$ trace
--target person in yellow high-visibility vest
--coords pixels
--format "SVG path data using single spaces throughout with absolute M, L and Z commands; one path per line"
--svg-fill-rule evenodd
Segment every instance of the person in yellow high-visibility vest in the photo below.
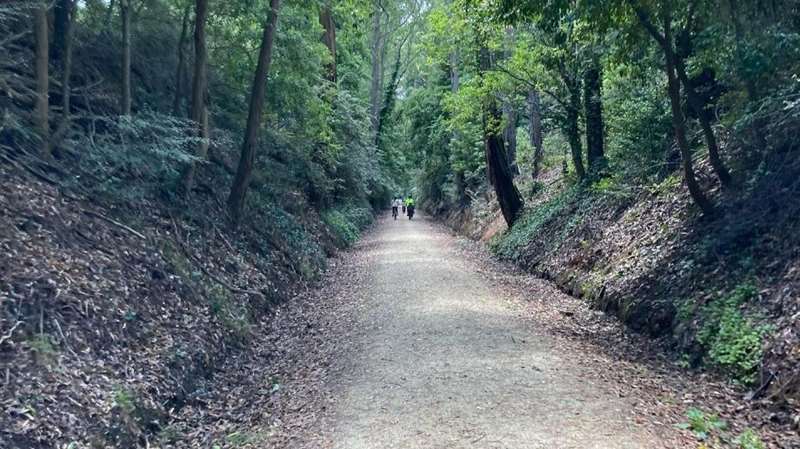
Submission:
M 414 200 L 412 195 L 410 193 L 407 198 L 404 201 L 404 202 L 409 220 L 413 218 L 415 206 L 415 200 Z

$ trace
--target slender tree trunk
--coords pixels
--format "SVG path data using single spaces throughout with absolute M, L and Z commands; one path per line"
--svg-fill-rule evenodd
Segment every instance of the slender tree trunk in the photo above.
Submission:
M 734 30 L 735 42 L 735 51 L 736 55 L 739 60 L 738 70 L 740 79 L 744 82 L 746 91 L 748 95 L 748 99 L 752 102 L 757 101 L 759 97 L 758 89 L 752 77 L 742 72 L 741 63 L 745 58 L 745 37 L 739 17 L 739 11 L 738 0 L 728 0 L 729 3 L 730 17 Z
M 507 122 L 503 132 L 507 153 L 508 160 L 510 165 L 512 175 L 515 176 L 519 174 L 516 160 L 517 144 L 517 111 L 511 100 L 507 100 L 503 105 L 503 113 Z
M 205 30 L 207 17 L 208 0 L 195 0 L 195 21 L 194 40 L 195 58 L 193 74 L 192 97 L 190 117 L 193 123 L 195 136 L 201 139 L 196 148 L 195 156 L 202 161 L 206 158 L 208 149 L 208 141 L 203 137 L 209 135 L 206 129 L 207 123 L 207 58 Z M 190 193 L 193 186 L 196 164 L 192 162 L 185 168 L 182 178 L 182 193 L 186 195 Z
M 502 120 L 502 115 L 493 96 L 489 95 L 484 100 L 484 110 L 482 116 L 485 153 L 488 177 L 494 189 L 505 220 L 510 229 L 517 219 L 523 207 L 523 201 L 513 181 L 513 176 L 506 153 L 502 136 L 498 134 L 497 130 Z M 484 75 L 491 67 L 489 51 L 486 47 L 482 46 L 479 54 L 480 76 Z
M 466 176 L 463 168 L 456 168 L 454 171 L 454 181 L 456 192 L 456 200 L 459 207 L 466 207 L 469 203 L 469 197 L 467 194 Z M 458 51 L 456 50 L 449 55 L 450 81 L 451 94 L 456 95 L 460 87 L 459 56 Z M 451 137 L 452 142 L 458 141 L 459 137 L 458 130 L 453 130 Z
M 331 7 L 330 1 L 327 0 L 325 4 L 321 6 L 319 14 L 319 21 L 324 30 L 322 40 L 328 49 L 332 60 L 326 65 L 326 77 L 330 82 L 335 83 L 337 80 L 337 66 L 336 62 L 337 58 L 336 45 L 336 30 Z
M 244 141 L 242 147 L 239 163 L 228 200 L 229 211 L 235 225 L 239 224 L 243 210 L 247 190 L 251 181 L 262 116 L 267 79 L 271 62 L 273 46 L 281 0 L 270 0 L 270 15 L 264 28 L 258 60 L 253 83 Z
M 123 115 L 131 115 L 131 109 L 131 41 L 130 18 L 130 0 L 119 0 L 120 4 L 120 8 L 122 35 L 122 88 L 120 104 L 120 113 Z
M 730 18 L 734 28 L 735 44 L 735 53 L 738 60 L 737 68 L 738 76 L 744 83 L 748 98 L 750 103 L 756 103 L 760 98 L 760 94 L 754 79 L 743 70 L 743 63 L 745 59 L 745 35 L 739 16 L 739 11 L 738 0 L 729 0 Z M 754 137 L 758 146 L 763 152 L 767 147 L 767 140 L 764 131 L 765 124 L 763 118 L 756 116 L 752 126 Z
M 566 110 L 566 131 L 567 137 L 570 147 L 571 155 L 575 171 L 579 181 L 586 179 L 586 172 L 582 158 L 582 143 L 579 124 L 581 105 L 580 84 L 577 79 L 569 75 L 564 75 L 564 81 L 569 92 L 569 104 Z
M 516 107 L 514 103 L 514 95 L 510 94 L 505 100 L 502 105 L 503 113 L 506 121 L 506 125 L 503 131 L 503 137 L 505 142 L 507 155 L 513 177 L 519 174 L 516 157 L 517 149 L 517 120 L 518 116 Z M 515 45 L 515 30 L 512 26 L 508 26 L 505 31 L 504 55 L 504 59 L 510 59 L 513 55 L 513 49 Z
M 175 86 L 175 94 L 173 100 L 173 105 L 172 109 L 173 115 L 177 117 L 181 115 L 181 105 L 184 95 L 185 88 L 184 83 L 186 76 L 186 42 L 188 38 L 189 17 L 191 9 L 188 5 L 184 12 L 181 31 L 178 43 L 178 62 L 176 67 Z
M 602 82 L 602 78 L 600 70 L 596 64 L 585 71 L 584 80 L 584 102 L 586 125 L 587 159 L 590 173 L 594 175 L 598 175 L 604 164 L 604 123 L 602 113 L 602 101 L 601 96 Z
M 374 137 L 377 141 L 377 133 L 379 122 L 379 118 L 381 107 L 381 97 L 383 82 L 383 49 L 381 19 L 382 10 L 379 2 L 375 2 L 375 5 L 372 19 L 371 40 L 371 70 L 370 101 L 371 121 Z
M 106 18 L 105 23 L 106 29 L 110 30 L 112 26 L 113 13 L 115 9 L 115 0 L 110 0 L 108 6 L 106 10 Z M 123 1 L 125 0 L 120 0 Z
M 34 23 L 36 88 L 37 96 L 34 117 L 40 138 L 40 152 L 42 157 L 51 158 L 49 143 L 50 138 L 49 121 L 49 52 L 47 3 L 43 1 L 38 1 L 33 12 Z
M 672 33 L 672 16 L 669 2 L 663 2 L 660 14 L 663 26 L 663 34 L 661 34 L 650 20 L 647 14 L 635 0 L 628 0 L 635 12 L 641 24 L 661 47 L 665 57 L 665 71 L 667 78 L 667 87 L 672 115 L 672 122 L 676 141 L 681 157 L 685 180 L 692 199 L 704 213 L 713 213 L 713 206 L 703 192 L 696 178 L 693 167 L 692 155 L 686 134 L 686 123 L 681 103 L 680 84 L 676 70 L 676 56 L 674 46 L 674 39 Z
M 668 84 L 668 91 L 672 113 L 673 126 L 677 142 L 681 155 L 685 179 L 691 196 L 703 212 L 710 212 L 712 208 L 711 204 L 701 189 L 695 177 L 691 152 L 686 134 L 686 122 L 681 105 L 680 84 L 676 71 L 676 56 L 673 46 L 673 39 L 671 31 L 672 18 L 669 10 L 665 5 L 663 13 L 664 31 L 664 40 L 666 44 L 663 48 L 666 62 L 665 66 Z
M 675 69 L 680 82 L 684 87 L 688 101 L 690 106 L 698 117 L 707 144 L 709 155 L 709 161 L 722 186 L 728 188 L 731 184 L 731 177 L 719 153 L 719 148 L 708 113 L 704 108 L 691 82 L 688 78 L 683 60 L 676 55 Z
M 62 45 L 61 66 L 61 84 L 62 112 L 61 121 L 52 136 L 49 143 L 49 153 L 53 153 L 64 139 L 69 130 L 71 118 L 71 76 L 72 60 L 73 32 L 76 10 L 76 6 L 75 1 L 71 0 L 61 1 L 61 7 L 67 19 L 66 23 L 62 24 L 62 31 L 63 35 L 61 38 Z
M 543 136 L 541 116 L 541 109 L 540 96 L 538 90 L 530 90 L 528 96 L 529 124 L 529 134 L 531 146 L 534 152 L 533 161 L 532 178 L 537 179 L 543 158 Z
M 52 60 L 61 63 L 64 57 L 66 48 L 66 40 L 72 9 L 73 0 L 56 0 L 53 4 L 53 43 L 51 51 L 51 56 Z
M 385 124 L 395 105 L 395 96 L 399 81 L 402 59 L 401 48 L 399 48 L 397 54 L 390 79 L 390 83 L 385 90 L 384 97 L 378 120 L 378 123 L 376 133 L 376 142 L 380 147 L 382 132 Z

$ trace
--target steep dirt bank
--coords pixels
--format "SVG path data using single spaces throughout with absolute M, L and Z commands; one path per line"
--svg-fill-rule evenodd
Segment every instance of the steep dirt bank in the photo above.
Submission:
M 304 279 L 318 275 L 321 266 L 310 261 L 324 259 L 323 246 L 334 248 L 326 229 L 309 228 L 305 254 L 292 253 L 287 235 L 269 235 L 266 227 L 244 227 L 233 234 L 224 223 L 196 217 L 225 217 L 213 201 L 205 201 L 190 215 L 142 200 L 135 210 L 110 208 L 95 200 L 23 176 L 0 165 L 0 363 L 1 387 L 0 448 L 95 447 L 132 447 L 153 445 L 171 438 L 173 416 L 209 393 L 201 388 L 216 371 L 253 342 L 256 326 L 263 326 L 271 307 L 304 285 Z M 321 222 L 310 216 L 309 223 Z
M 714 217 L 700 217 L 690 204 L 688 196 L 674 177 L 650 189 L 635 191 L 610 179 L 584 189 L 565 186 L 557 172 L 548 172 L 542 181 L 544 189 L 529 199 L 525 215 L 511 232 L 507 230 L 490 205 L 482 201 L 466 211 L 452 211 L 443 219 L 460 232 L 487 242 L 496 255 L 558 285 L 562 290 L 622 319 L 631 328 L 659 339 L 679 364 L 696 368 L 710 368 L 741 385 L 741 395 L 753 398 L 742 405 L 761 409 L 763 417 L 789 429 L 797 429 L 800 413 L 798 392 L 800 349 L 800 291 L 798 202 L 791 192 L 796 192 L 798 167 L 795 162 L 777 159 L 767 164 L 776 170 L 772 176 L 755 179 L 736 192 L 715 195 L 721 211 Z

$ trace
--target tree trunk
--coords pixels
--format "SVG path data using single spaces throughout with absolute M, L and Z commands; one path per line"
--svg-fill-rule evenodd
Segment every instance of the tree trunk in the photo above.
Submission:
M 238 225 L 241 219 L 246 193 L 251 180 L 263 109 L 267 78 L 271 62 L 273 46 L 281 0 L 270 0 L 270 15 L 264 28 L 260 50 L 251 93 L 249 109 L 244 141 L 242 147 L 239 163 L 228 200 L 229 211 L 234 224 Z
M 760 97 L 758 88 L 753 77 L 744 71 L 742 62 L 745 60 L 745 36 L 739 16 L 739 11 L 738 0 L 729 0 L 730 18 L 734 29 L 735 43 L 735 50 L 736 58 L 740 61 L 737 65 L 737 70 L 739 78 L 744 82 L 749 102 L 753 104 L 757 103 Z M 767 149 L 767 140 L 764 131 L 765 124 L 763 118 L 756 115 L 752 126 L 755 139 L 758 147 L 763 151 Z
M 206 158 L 208 149 L 208 140 L 203 137 L 208 135 L 207 128 L 207 104 L 206 100 L 207 92 L 207 57 L 205 31 L 207 16 L 208 0 L 195 0 L 195 20 L 194 41 L 195 57 L 193 75 L 191 110 L 190 115 L 194 127 L 194 135 L 201 139 L 196 148 L 195 156 L 202 161 Z M 185 169 L 182 178 L 182 194 L 187 195 L 191 192 L 196 168 L 196 162 L 190 162 Z
M 174 117 L 181 116 L 181 105 L 183 98 L 185 89 L 184 85 L 184 81 L 186 77 L 186 56 L 185 54 L 189 23 L 189 18 L 191 9 L 188 5 L 184 12 L 182 23 L 181 32 L 178 43 L 178 62 L 176 67 L 175 86 L 175 92 L 172 109 Z
M 723 187 L 729 187 L 731 183 L 731 177 L 719 153 L 719 149 L 716 138 L 710 120 L 708 112 L 704 108 L 691 82 L 688 78 L 682 57 L 675 55 L 675 67 L 677 75 L 681 83 L 684 87 L 688 101 L 690 106 L 698 117 L 708 148 L 710 163 L 720 182 Z
M 337 57 L 336 50 L 336 30 L 331 8 L 330 1 L 328 1 L 323 5 L 321 6 L 319 14 L 319 21 L 324 30 L 322 40 L 328 49 L 332 60 L 326 65 L 326 77 L 330 82 L 335 83 L 337 79 L 337 68 L 336 61 Z
M 49 143 L 50 138 L 49 121 L 49 51 L 47 5 L 44 1 L 39 1 L 36 5 L 33 14 L 34 22 L 36 89 L 37 94 L 34 118 L 40 139 L 40 152 L 42 157 L 51 158 Z
M 503 132 L 506 148 L 509 165 L 511 170 L 512 176 L 517 176 L 519 172 L 516 161 L 517 139 L 517 111 L 510 99 L 503 104 L 503 113 L 507 122 Z
M 105 25 L 107 30 L 110 30 L 112 26 L 113 13 L 115 8 L 115 0 L 109 0 L 109 2 L 108 6 L 106 10 L 106 16 Z M 125 0 L 120 0 L 123 1 Z
M 120 8 L 122 35 L 122 88 L 120 104 L 120 113 L 123 115 L 131 115 L 131 43 L 130 18 L 130 0 L 119 0 Z
M 686 183 L 691 196 L 700 209 L 705 213 L 712 213 L 714 208 L 699 186 L 693 168 L 692 156 L 686 134 L 685 118 L 681 104 L 680 85 L 676 70 L 676 56 L 674 48 L 674 39 L 672 33 L 672 16 L 669 2 L 663 2 L 661 12 L 661 19 L 663 23 L 663 35 L 659 32 L 644 10 L 632 0 L 630 0 L 636 14 L 641 24 L 661 47 L 665 57 L 665 70 L 667 77 L 667 87 L 672 115 L 672 122 L 676 141 L 681 157 Z
M 61 84 L 62 112 L 61 121 L 50 139 L 48 152 L 52 154 L 57 148 L 66 136 L 70 126 L 71 116 L 71 78 L 72 58 L 73 36 L 73 26 L 75 21 L 76 7 L 75 1 L 70 0 L 60 2 L 60 6 L 63 10 L 62 13 L 66 15 L 66 23 L 62 24 L 61 48 Z
M 672 20 L 670 10 L 665 6 L 662 17 L 664 24 L 664 41 L 666 45 L 662 46 L 665 56 L 665 67 L 668 84 L 668 91 L 672 113 L 673 128 L 681 156 L 685 179 L 691 196 L 695 202 L 704 213 L 710 213 L 713 209 L 711 204 L 701 189 L 696 179 L 693 167 L 692 155 L 687 138 L 685 118 L 681 105 L 680 88 L 680 82 L 677 77 L 675 63 L 677 58 L 673 46 L 673 40 L 671 32 L 671 24 Z
M 401 48 L 398 48 L 397 54 L 390 79 L 389 78 L 390 83 L 385 90 L 384 97 L 378 120 L 378 123 L 376 131 L 376 144 L 380 146 L 382 133 L 385 124 L 394 107 L 396 98 L 396 92 L 400 78 L 400 74 L 402 59 Z
M 529 126 L 529 135 L 531 146 L 534 152 L 533 159 L 532 178 L 535 180 L 538 176 L 543 158 L 543 138 L 540 96 L 537 90 L 533 89 L 528 92 Z
M 505 220 L 510 229 L 517 219 L 523 207 L 522 199 L 513 181 L 513 175 L 509 165 L 502 136 L 496 131 L 502 120 L 502 115 L 493 96 L 489 94 L 484 100 L 484 108 L 482 116 L 485 151 L 488 178 L 493 186 Z M 483 45 L 479 53 L 480 73 L 481 78 L 491 67 L 489 50 Z
M 54 61 L 61 63 L 65 55 L 66 49 L 66 42 L 71 14 L 72 14 L 72 6 L 73 0 L 56 0 L 53 4 L 53 42 L 51 56 Z
M 516 157 L 517 147 L 517 120 L 518 116 L 513 94 L 509 94 L 503 103 L 502 107 L 502 111 L 506 121 L 506 125 L 503 131 L 503 136 L 505 143 L 508 160 L 512 175 L 515 176 L 519 174 Z M 505 38 L 503 56 L 506 60 L 510 59 L 513 55 L 513 49 L 515 45 L 515 29 L 511 26 L 507 26 L 505 32 Z
M 602 81 L 602 77 L 599 67 L 595 65 L 590 68 L 585 72 L 584 79 L 584 102 L 586 126 L 587 158 L 590 173 L 594 175 L 598 175 L 604 164 L 604 124 L 602 114 L 602 101 L 601 97 Z
M 379 2 L 375 2 L 375 8 L 372 19 L 371 42 L 371 73 L 370 96 L 370 114 L 373 133 L 376 140 L 377 134 L 381 104 L 381 98 L 383 82 L 383 63 L 382 50 L 383 44 L 381 30 L 381 16 L 382 10 Z
M 579 123 L 581 105 L 580 84 L 577 79 L 569 75 L 565 75 L 564 80 L 569 92 L 569 103 L 566 109 L 566 132 L 571 151 L 571 155 L 575 171 L 579 181 L 586 179 L 586 173 L 582 159 L 582 144 Z
M 465 172 L 463 168 L 458 168 L 454 170 L 454 181 L 456 192 L 456 201 L 459 207 L 466 207 L 469 203 L 469 197 L 467 194 L 467 186 Z M 449 55 L 450 75 L 450 88 L 453 95 L 457 94 L 460 87 L 459 55 L 456 49 Z M 451 136 L 451 141 L 456 142 L 459 138 L 458 130 L 454 130 Z

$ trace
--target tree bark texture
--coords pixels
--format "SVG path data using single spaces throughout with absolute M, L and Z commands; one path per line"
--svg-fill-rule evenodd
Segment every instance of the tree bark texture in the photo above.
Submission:
M 502 115 L 493 96 L 489 95 L 484 100 L 484 110 L 482 116 L 485 153 L 487 168 L 487 174 L 490 182 L 493 186 L 505 220 L 509 228 L 513 227 L 523 207 L 522 197 L 513 182 L 513 176 L 506 153 L 503 139 L 499 132 L 499 128 L 502 121 Z M 480 72 L 481 76 L 491 68 L 490 56 L 487 47 L 482 47 L 479 54 Z
M 241 219 L 247 190 L 251 181 L 264 103 L 267 79 L 272 57 L 273 45 L 277 24 L 281 0 L 270 0 L 270 15 L 264 29 L 252 88 L 244 141 L 242 146 L 240 158 L 236 173 L 228 200 L 228 206 L 234 225 L 238 225 Z
M 195 0 L 195 20 L 194 41 L 195 57 L 193 74 L 192 95 L 190 115 L 194 128 L 194 135 L 201 139 L 196 148 L 195 155 L 198 159 L 203 160 L 207 157 L 208 143 L 206 137 L 208 133 L 206 128 L 208 122 L 207 115 L 207 56 L 205 30 L 207 17 L 208 0 Z M 182 191 L 185 195 L 190 193 L 193 185 L 196 168 L 196 162 L 190 162 L 185 169 L 182 178 Z
M 599 67 L 595 65 L 586 70 L 584 77 L 584 102 L 586 126 L 587 156 L 587 160 L 590 172 L 596 174 L 600 171 L 604 163 L 604 124 L 602 112 L 602 99 L 601 95 L 602 85 L 602 76 Z
M 35 6 L 33 13 L 35 45 L 35 59 L 36 89 L 37 95 L 34 114 L 34 118 L 40 139 L 40 149 L 41 157 L 51 158 L 49 143 L 50 136 L 49 123 L 49 51 L 47 5 L 44 1 L 39 1 Z
M 337 66 L 336 62 L 337 58 L 336 45 L 336 30 L 330 2 L 326 2 L 320 9 L 319 16 L 319 21 L 324 30 L 322 40 L 328 49 L 332 60 L 326 65 L 326 77 L 330 82 L 335 83 L 337 80 Z
M 534 152 L 533 159 L 532 178 L 537 179 L 543 158 L 543 136 L 542 123 L 540 93 L 536 90 L 530 90 L 528 94 L 529 131 L 531 146 Z
M 188 37 L 188 32 L 191 8 L 187 6 L 183 16 L 182 22 L 181 33 L 178 42 L 178 61 L 176 66 L 175 85 L 175 94 L 173 100 L 172 112 L 174 116 L 181 116 L 181 106 L 185 91 L 185 83 L 187 71 L 186 64 L 186 49 Z
M 120 113 L 123 115 L 130 115 L 132 102 L 131 93 L 131 39 L 130 0 L 119 0 L 121 21 L 122 37 L 122 43 L 123 47 L 122 52 L 122 89 L 120 103 Z

